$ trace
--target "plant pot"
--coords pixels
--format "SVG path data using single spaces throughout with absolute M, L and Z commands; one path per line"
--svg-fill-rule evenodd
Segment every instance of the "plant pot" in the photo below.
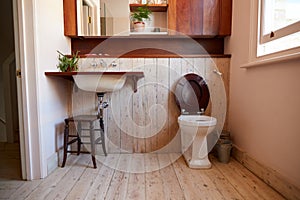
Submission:
M 143 22 L 135 22 L 133 23 L 134 31 L 137 32 L 143 32 L 145 28 L 145 23 Z

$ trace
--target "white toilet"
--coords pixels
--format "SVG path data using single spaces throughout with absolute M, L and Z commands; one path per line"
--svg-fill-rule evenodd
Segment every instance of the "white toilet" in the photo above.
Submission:
M 211 164 L 208 158 L 207 139 L 206 140 L 207 135 L 213 131 L 217 123 L 217 119 L 209 116 L 205 116 L 204 113 L 208 105 L 210 96 L 207 84 L 202 77 L 196 74 L 187 74 L 179 80 L 176 86 L 175 94 L 176 98 L 176 102 L 181 111 L 181 115 L 178 117 L 178 121 L 181 131 L 181 136 L 182 152 L 187 163 L 190 168 L 197 168 L 201 169 L 210 168 Z

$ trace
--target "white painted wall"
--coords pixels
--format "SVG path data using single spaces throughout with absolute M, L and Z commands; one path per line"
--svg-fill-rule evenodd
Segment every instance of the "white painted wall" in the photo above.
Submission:
M 48 1 L 38 0 L 30 0 L 22 2 L 18 1 L 19 34 L 20 38 L 20 63 L 22 71 L 22 85 L 24 128 L 24 138 L 27 172 L 26 179 L 37 179 L 46 177 L 50 171 L 55 167 L 50 168 L 57 159 L 56 153 L 62 145 L 63 119 L 67 116 L 68 112 L 67 83 L 62 80 L 58 80 L 44 77 L 44 71 L 57 71 L 56 67 L 57 61 L 57 54 L 56 49 L 69 54 L 70 44 L 70 40 L 63 36 L 63 1 L 59 0 Z
M 250 35 L 250 5 L 252 0 L 233 0 L 233 13 L 232 34 L 226 46 L 227 52 L 232 54 L 231 65 L 230 86 L 229 127 L 231 131 L 234 143 L 236 145 L 262 164 L 275 170 L 292 183 L 300 188 L 300 161 L 299 157 L 300 137 L 299 115 L 300 107 L 300 60 L 289 61 L 244 69 L 240 68 L 242 64 L 247 63 L 250 51 L 249 47 Z
M 35 23 L 35 60 L 37 92 L 38 104 L 37 106 L 38 110 L 39 134 L 40 134 L 42 166 L 42 176 L 44 177 L 48 174 L 47 167 L 53 165 L 51 162 L 56 162 L 52 158 L 55 153 L 62 147 L 63 123 L 64 118 L 68 115 L 68 97 L 67 92 L 68 86 L 65 80 L 55 79 L 44 76 L 44 71 L 57 71 L 56 66 L 58 62 L 56 49 L 64 53 L 70 54 L 70 40 L 63 35 L 63 1 L 59 0 L 50 1 L 36 0 L 34 5 Z

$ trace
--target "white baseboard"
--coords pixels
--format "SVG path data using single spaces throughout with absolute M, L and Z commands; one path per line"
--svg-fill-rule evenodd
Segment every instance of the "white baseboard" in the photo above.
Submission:
M 58 166 L 58 153 L 55 153 L 47 159 L 47 175 L 51 174 Z
M 272 169 L 263 165 L 252 158 L 245 152 L 239 149 L 238 147 L 234 146 L 232 150 L 232 156 L 245 167 L 261 179 L 270 186 L 281 194 L 286 198 L 292 200 L 300 200 L 300 189 L 291 183 L 279 173 Z

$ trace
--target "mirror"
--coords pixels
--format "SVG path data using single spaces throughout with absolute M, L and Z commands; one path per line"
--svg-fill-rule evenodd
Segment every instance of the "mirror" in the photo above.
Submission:
M 78 36 L 112 36 L 117 34 L 120 35 L 120 33 L 128 34 L 130 27 L 130 21 L 129 17 L 130 13 L 129 8 L 129 0 L 77 0 L 77 28 Z

